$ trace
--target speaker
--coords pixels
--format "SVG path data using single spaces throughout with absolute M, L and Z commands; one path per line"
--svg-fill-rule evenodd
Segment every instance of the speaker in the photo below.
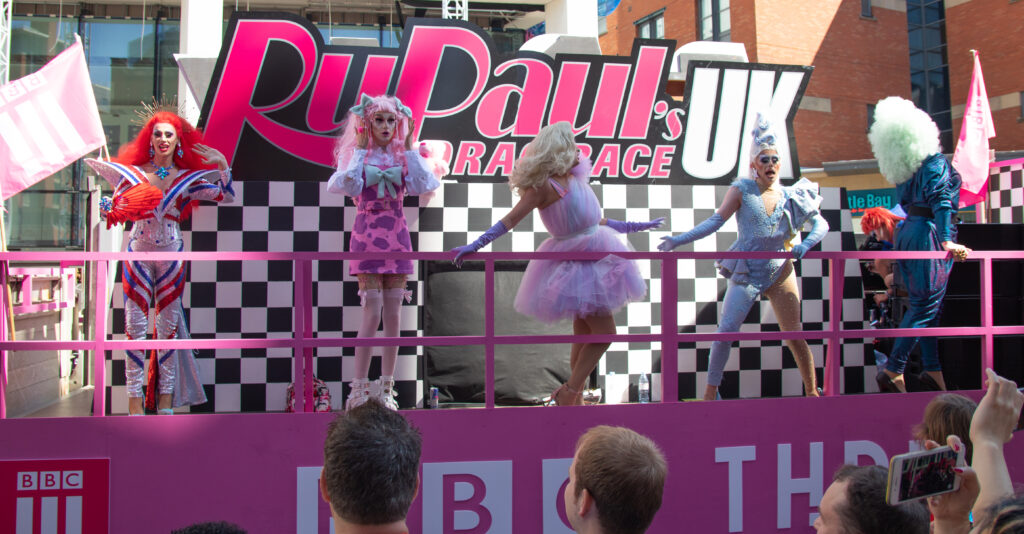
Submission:
M 423 263 L 424 281 L 424 304 L 422 308 L 422 323 L 425 336 L 460 336 L 484 334 L 484 262 L 466 261 L 460 270 L 449 261 L 429 261 Z M 569 345 L 531 345 L 496 345 L 495 350 L 495 404 L 510 405 L 537 405 L 562 383 L 569 379 Z M 427 346 L 424 350 L 423 366 L 424 388 L 438 387 L 440 403 L 485 403 L 485 351 L 483 346 L 472 346 Z M 552 324 L 543 323 L 515 311 L 513 304 L 527 261 L 501 261 L 495 263 L 494 293 L 495 335 L 559 335 L 572 334 L 572 323 L 568 321 Z

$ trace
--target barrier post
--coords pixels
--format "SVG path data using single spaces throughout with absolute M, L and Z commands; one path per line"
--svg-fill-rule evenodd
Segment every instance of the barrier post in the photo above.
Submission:
M 678 386 L 678 326 L 677 309 L 678 292 L 677 275 L 678 259 L 675 255 L 662 260 L 661 285 L 661 348 L 662 402 L 670 402 L 674 403 L 679 401 Z
M 303 328 L 303 342 L 313 337 L 312 328 L 312 260 L 301 260 L 300 263 L 306 280 L 302 287 L 305 298 L 305 305 L 302 310 L 304 315 Z M 303 344 L 303 351 L 305 411 L 310 412 L 315 411 L 314 398 L 313 369 L 313 347 Z
M 485 388 L 485 408 L 495 408 L 495 403 L 495 337 L 494 314 L 494 285 L 495 267 L 493 258 L 486 258 L 485 263 Z
M 106 404 L 106 395 L 105 356 L 104 343 L 106 339 L 106 289 L 108 264 L 106 260 L 98 260 L 96 264 L 96 295 L 94 300 L 95 310 L 95 316 L 93 353 L 94 379 L 95 386 L 93 404 L 93 416 L 101 417 L 105 416 Z
M 994 358 L 993 313 L 992 284 L 992 258 L 987 256 L 981 259 L 980 280 L 980 301 L 982 322 L 981 326 L 983 333 L 982 339 L 981 376 L 982 384 L 984 384 L 986 376 L 984 370 L 988 368 L 994 368 Z
M 302 338 L 306 328 L 306 315 L 304 310 L 310 303 L 306 301 L 307 296 L 306 287 L 309 283 L 310 270 L 307 272 L 308 260 L 296 259 L 293 262 L 294 280 L 293 336 L 292 340 L 293 358 L 293 396 L 295 404 L 295 412 L 304 412 L 306 407 L 304 359 Z
M 830 287 L 829 300 L 830 307 L 829 322 L 829 333 L 824 374 L 824 381 L 823 388 L 825 395 L 830 396 L 840 395 L 840 376 L 842 352 L 841 340 L 842 320 L 842 307 L 845 261 L 841 258 L 830 258 L 828 262 Z
M 7 314 L 6 310 L 9 308 L 7 300 L 10 293 L 6 289 L 8 286 L 7 269 L 0 268 L 0 301 L 0 332 L 0 342 L 7 341 Z M 8 381 L 8 375 L 7 350 L 0 349 L 0 420 L 5 419 L 7 410 L 6 403 L 6 393 Z

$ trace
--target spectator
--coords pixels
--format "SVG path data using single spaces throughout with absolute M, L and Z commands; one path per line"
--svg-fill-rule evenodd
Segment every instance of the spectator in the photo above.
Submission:
M 583 534 L 640 534 L 646 531 L 661 505 L 667 466 L 661 451 L 651 440 L 627 428 L 606 426 L 597 426 L 589 430 L 579 438 L 564 495 L 566 515 L 575 532 Z
M 929 440 L 939 443 L 945 442 L 948 436 L 968 436 L 972 418 L 978 405 L 971 399 L 960 394 L 946 393 L 934 397 L 926 407 L 923 419 L 914 429 L 914 438 L 922 444 Z M 968 465 L 972 462 L 973 447 L 969 438 L 962 442 L 966 448 L 965 460 Z
M 247 534 L 247 531 L 235 524 L 223 521 L 212 521 L 210 522 L 196 523 L 180 529 L 175 530 L 170 534 Z
M 420 433 L 400 414 L 387 408 L 373 397 L 367 402 L 340 415 L 329 425 L 324 445 L 324 465 L 320 480 L 321 496 L 331 507 L 336 533 L 355 534 L 369 532 L 376 534 L 407 533 L 406 515 L 417 494 L 419 483 L 418 473 L 421 449 Z
M 1024 398 L 1014 382 L 998 376 L 990 369 L 986 369 L 988 388 L 971 421 L 970 436 L 975 448 L 971 469 L 963 469 L 961 486 L 958 491 L 929 499 L 929 507 L 935 519 L 932 533 L 937 534 L 960 534 L 970 532 L 977 534 L 1004 534 L 1024 532 L 1024 506 L 1020 497 L 1013 497 L 1014 492 L 1004 454 L 1003 447 L 1010 439 L 1019 419 Z M 955 436 L 950 436 L 947 441 L 952 447 L 961 441 Z M 972 508 L 976 527 L 971 530 L 970 515 Z M 936 442 L 927 442 L 926 447 L 930 448 L 938 446 Z
M 929 534 L 929 511 L 921 500 L 893 506 L 886 503 L 887 470 L 880 466 L 861 466 L 845 465 L 836 472 L 833 482 L 825 492 L 819 505 L 819 516 L 812 525 L 819 534 Z

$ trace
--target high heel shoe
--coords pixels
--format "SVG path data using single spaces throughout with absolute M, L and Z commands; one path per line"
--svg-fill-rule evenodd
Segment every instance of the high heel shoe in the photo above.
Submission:
M 902 393 L 890 376 L 883 370 L 876 375 L 876 381 L 879 387 L 880 392 L 887 393 Z
M 566 383 L 564 383 L 552 393 L 550 402 L 547 404 L 550 406 L 554 406 L 577 405 L 582 403 L 582 393 L 579 391 L 572 388 Z M 573 395 L 573 401 L 569 404 L 563 404 L 558 401 L 558 397 L 564 390 Z

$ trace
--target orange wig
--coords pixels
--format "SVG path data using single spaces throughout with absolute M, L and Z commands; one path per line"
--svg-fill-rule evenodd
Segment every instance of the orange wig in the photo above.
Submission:
M 203 142 L 202 133 L 185 120 L 174 113 L 166 111 L 158 111 L 151 116 L 137 136 L 131 141 L 121 147 L 115 160 L 120 163 L 130 165 L 141 165 L 153 159 L 150 155 L 151 139 L 154 127 L 158 123 L 169 123 L 175 128 L 183 154 L 179 157 L 175 151 L 173 158 L 174 164 L 180 169 L 212 169 L 217 166 L 202 163 L 202 159 L 192 150 L 195 144 Z
M 897 216 L 887 209 L 882 207 L 874 207 L 866 210 L 861 219 L 861 229 L 864 234 L 868 234 L 880 228 L 886 228 L 889 235 L 894 235 L 896 226 L 905 218 Z

